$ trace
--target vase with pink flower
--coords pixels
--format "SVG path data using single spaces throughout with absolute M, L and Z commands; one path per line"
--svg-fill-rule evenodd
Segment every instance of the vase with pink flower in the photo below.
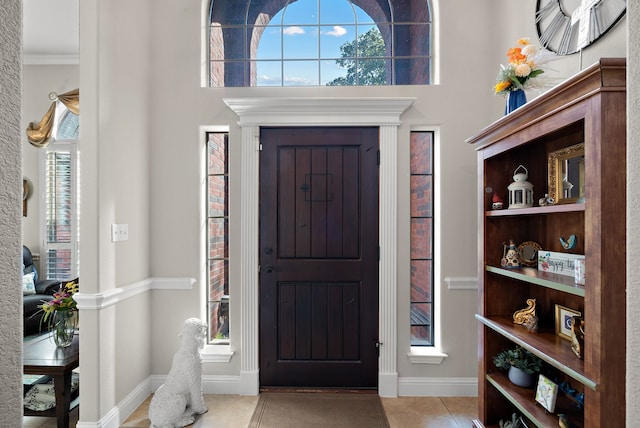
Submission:
M 53 300 L 44 302 L 39 306 L 44 313 L 42 320 L 48 326 L 51 331 L 51 336 L 57 347 L 67 347 L 71 345 L 77 328 L 78 316 L 77 304 L 73 297 L 78 290 L 78 281 L 71 281 L 61 286 L 60 290 L 53 294 Z

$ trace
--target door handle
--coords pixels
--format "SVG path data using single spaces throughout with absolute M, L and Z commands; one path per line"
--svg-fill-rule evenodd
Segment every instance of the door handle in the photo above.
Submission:
M 277 271 L 273 266 L 269 265 L 265 265 L 265 267 L 264 268 L 266 273 L 271 273 L 275 271 Z

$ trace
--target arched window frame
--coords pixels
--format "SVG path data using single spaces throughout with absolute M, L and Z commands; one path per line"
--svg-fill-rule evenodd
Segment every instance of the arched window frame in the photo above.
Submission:
M 289 4 L 291 0 L 245 0 L 232 2 L 217 0 L 211 0 L 208 20 L 209 26 L 208 49 L 208 87 L 240 87 L 257 86 L 257 77 L 256 56 L 260 39 L 269 22 L 278 12 Z M 394 0 L 350 0 L 351 4 L 357 6 L 370 16 L 379 29 L 387 48 L 387 85 L 414 84 L 430 84 L 432 80 L 432 48 L 433 32 L 431 2 L 422 0 L 408 0 L 416 6 L 410 8 L 407 16 L 407 2 L 394 2 Z M 285 77 L 281 76 L 282 86 L 296 86 L 284 85 Z M 426 49 L 422 53 L 418 49 Z

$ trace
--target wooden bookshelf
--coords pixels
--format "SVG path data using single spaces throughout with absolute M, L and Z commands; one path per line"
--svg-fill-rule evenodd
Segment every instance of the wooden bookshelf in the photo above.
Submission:
M 485 128 L 466 141 L 476 147 L 478 155 L 479 299 L 477 319 L 479 328 L 479 418 L 472 423 L 474 427 L 498 427 L 500 420 L 509 420 L 514 412 L 523 416 L 529 426 L 558 426 L 558 413 L 566 413 L 576 427 L 625 426 L 625 407 L 626 203 L 626 59 L 602 59 L 595 64 Z M 584 407 L 577 406 L 568 396 L 559 391 L 556 414 L 549 414 L 535 403 L 535 390 L 515 386 L 493 364 L 493 355 L 516 344 L 525 347 L 544 361 L 543 374 L 560 382 L 568 382 L 572 388 L 584 394 Z M 586 285 L 576 285 L 573 277 L 540 271 L 535 266 L 504 270 L 499 262 L 503 254 L 503 243 L 511 240 L 516 242 L 535 241 L 546 251 L 585 255 Z M 584 201 L 538 207 L 538 199 L 548 192 L 549 154 L 584 144 Z M 534 207 L 491 211 L 491 198 L 494 191 L 507 201 L 507 187 L 513 180 L 513 172 L 521 164 L 529 170 L 529 180 L 534 186 Z M 584 359 L 578 359 L 571 349 L 571 343 L 555 333 L 555 304 L 580 311 L 585 320 Z M 513 313 L 525 307 L 528 298 L 535 298 L 539 329 L 534 333 L 513 322 Z M 571 234 L 578 236 L 578 244 L 569 251 L 558 240 Z

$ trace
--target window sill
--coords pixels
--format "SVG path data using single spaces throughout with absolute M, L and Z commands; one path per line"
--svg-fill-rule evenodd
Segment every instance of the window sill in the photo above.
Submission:
M 230 349 L 230 345 L 205 345 L 205 346 L 201 353 L 203 363 L 229 363 L 235 353 Z
M 409 358 L 411 363 L 416 364 L 441 364 L 448 355 L 441 352 L 437 349 L 433 347 L 411 347 L 409 352 L 406 354 Z

